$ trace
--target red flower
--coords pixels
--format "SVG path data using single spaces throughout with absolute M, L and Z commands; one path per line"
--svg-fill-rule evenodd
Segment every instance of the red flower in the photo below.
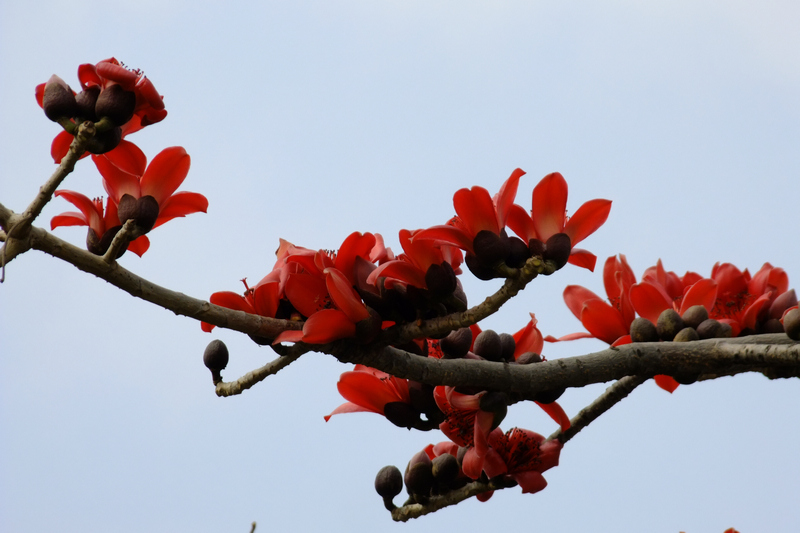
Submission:
M 118 217 L 116 204 L 109 197 L 104 211 L 102 199 L 98 198 L 91 200 L 82 194 L 68 190 L 57 190 L 54 195 L 62 197 L 77 207 L 81 212 L 66 212 L 51 218 L 51 229 L 61 226 L 88 226 L 87 246 L 91 252 L 97 255 L 103 255 L 109 247 L 114 236 L 122 228 Z M 141 236 L 129 243 L 127 249 L 141 256 L 149 249 L 149 241 L 146 236 Z
M 460 446 L 470 447 L 466 454 L 473 461 L 480 462 L 487 452 L 488 446 L 487 438 L 494 424 L 495 414 L 480 409 L 481 398 L 486 395 L 486 390 L 472 395 L 457 393 L 453 387 L 445 386 L 437 386 L 434 390 L 434 398 L 438 407 L 445 414 L 445 419 L 439 426 L 442 432 L 451 440 Z M 465 469 L 464 473 L 476 479 Z
M 414 236 L 415 239 L 432 239 L 450 244 L 470 253 L 475 254 L 473 245 L 475 237 L 483 230 L 498 235 L 504 230 L 509 211 L 516 195 L 519 179 L 526 173 L 520 169 L 515 169 L 510 176 L 504 183 L 494 200 L 487 190 L 479 186 L 474 186 L 470 189 L 462 188 L 454 194 L 453 202 L 457 216 L 447 225 L 435 226 L 421 231 Z
M 335 414 L 358 412 L 372 412 L 383 415 L 387 404 L 395 402 L 410 404 L 410 394 L 407 380 L 398 378 L 372 368 L 362 365 L 356 365 L 353 371 L 344 372 L 340 377 L 337 386 L 340 393 L 348 402 L 341 405 L 328 415 L 324 417 L 327 422 Z
M 182 217 L 195 212 L 206 212 L 209 202 L 202 194 L 191 192 L 175 192 L 185 179 L 190 167 L 190 157 L 182 147 L 177 146 L 164 149 L 154 157 L 141 174 L 132 174 L 115 165 L 107 155 L 93 156 L 94 161 L 103 178 L 103 184 L 110 197 L 119 205 L 125 196 L 130 196 L 132 200 L 138 200 L 148 196 L 152 197 L 157 204 L 157 216 L 152 227 L 156 227 L 176 217 Z
M 250 314 L 254 314 L 271 318 L 275 318 L 280 301 L 279 292 L 279 283 L 266 278 L 252 288 L 248 286 L 245 279 L 242 280 L 246 289 L 243 295 L 228 291 L 213 293 L 209 299 L 210 303 L 231 309 L 243 311 Z M 201 325 L 202 331 L 209 332 L 216 326 L 202 321 Z
M 630 290 L 631 300 L 637 313 L 655 324 L 659 316 L 664 310 L 672 308 L 681 315 L 690 307 L 697 305 L 702 305 L 710 312 L 717 297 L 718 291 L 717 283 L 712 279 L 704 278 L 693 272 L 688 272 L 682 277 L 678 277 L 673 271 L 665 271 L 660 259 L 656 266 L 648 268 L 643 276 L 641 283 L 632 286 Z
M 99 120 L 102 116 L 93 116 L 95 109 L 95 100 L 100 100 L 100 94 L 116 85 L 135 96 L 135 102 L 132 109 L 132 116 L 123 124 L 117 124 L 121 127 L 120 136 L 122 140 L 117 147 L 107 153 L 117 166 L 135 174 L 141 152 L 135 145 L 124 140 L 125 136 L 164 119 L 167 115 L 162 98 L 150 80 L 144 76 L 142 72 L 129 70 L 113 57 L 95 64 L 81 64 L 78 69 L 78 76 L 83 92 L 92 97 L 82 99 L 84 103 L 76 117 L 67 117 L 73 120 Z M 54 160 L 58 164 L 67 152 L 74 135 L 63 131 L 56 136 L 50 150 Z M 42 108 L 46 84 L 39 84 L 35 91 L 37 102 Z
M 597 199 L 588 201 L 581 206 L 571 218 L 567 216 L 566 206 L 568 194 L 567 182 L 560 173 L 552 173 L 543 178 L 534 189 L 532 195 L 532 206 L 530 214 L 517 204 L 511 205 L 507 212 L 507 225 L 526 243 L 534 238 L 544 243 L 551 237 L 559 233 L 568 234 L 572 247 L 596 231 L 607 219 L 611 206 L 611 200 Z M 597 257 L 585 250 L 573 248 L 568 262 L 593 271 Z
M 630 300 L 629 289 L 637 280 L 624 255 L 620 255 L 618 260 L 616 256 L 609 257 L 604 264 L 603 278 L 608 302 L 585 287 L 574 285 L 566 286 L 563 296 L 565 302 L 574 315 L 578 318 L 589 333 L 576 333 L 562 337 L 556 340 L 570 340 L 589 337 L 597 338 L 611 345 L 630 343 L 629 336 L 630 326 L 636 315 Z M 557 339 L 547 338 L 552 341 Z
M 523 493 L 534 493 L 540 491 L 546 487 L 547 483 L 542 473 L 558 465 L 560 454 L 563 444 L 557 439 L 546 441 L 544 437 L 532 431 L 519 428 L 513 428 L 504 434 L 498 429 L 492 432 L 489 436 L 490 451 L 482 469 L 489 478 L 504 474 L 511 475 L 519 484 Z M 470 466 L 465 457 L 464 464 L 465 474 Z

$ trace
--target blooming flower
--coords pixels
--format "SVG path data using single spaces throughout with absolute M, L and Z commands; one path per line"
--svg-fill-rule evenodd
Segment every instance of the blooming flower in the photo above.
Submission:
M 207 212 L 208 200 L 202 194 L 191 192 L 175 192 L 185 179 L 190 167 L 190 157 L 182 147 L 174 146 L 163 150 L 153 158 L 141 174 L 132 174 L 115 165 L 107 155 L 93 156 L 95 163 L 103 178 L 103 184 L 110 197 L 120 206 L 124 203 L 131 207 L 125 211 L 136 211 L 146 197 L 151 197 L 154 202 L 154 211 L 144 218 L 153 219 L 143 221 L 137 220 L 146 232 L 174 218 L 197 212 Z
M 340 377 L 337 387 L 341 395 L 348 401 L 335 409 L 328 415 L 324 417 L 327 422 L 331 416 L 338 414 L 358 412 L 372 412 L 383 415 L 387 404 L 398 402 L 411 404 L 408 381 L 404 379 L 397 378 L 386 373 L 363 365 L 356 365 L 353 371 L 344 372 Z
M 507 224 L 525 243 L 535 238 L 544 243 L 556 234 L 563 233 L 569 236 L 572 247 L 596 231 L 607 219 L 611 205 L 611 200 L 596 199 L 585 202 L 571 218 L 567 216 L 566 206 L 568 194 L 567 182 L 560 173 L 551 173 L 541 180 L 533 190 L 531 211 L 527 212 L 517 204 L 511 205 L 507 212 Z M 585 250 L 572 248 L 568 262 L 593 271 L 597 257 Z
M 243 295 L 228 291 L 214 292 L 209 299 L 210 303 L 231 309 L 243 311 L 247 313 L 273 318 L 276 316 L 280 302 L 279 291 L 279 282 L 264 279 L 252 288 L 248 286 L 245 279 L 242 280 L 246 289 Z M 202 321 L 201 325 L 202 331 L 209 332 L 216 326 Z
M 488 441 L 490 447 L 487 453 L 487 459 L 483 462 L 482 469 L 489 478 L 504 474 L 511 475 L 519 484 L 523 493 L 534 493 L 540 491 L 546 487 L 547 483 L 542 473 L 558 465 L 560 454 L 563 444 L 557 439 L 546 441 L 543 436 L 529 430 L 518 428 L 513 428 L 505 433 L 498 429 L 494 430 L 489 436 Z M 469 459 L 464 458 L 464 471 L 466 475 L 474 474 L 473 465 L 468 463 Z
M 55 196 L 62 197 L 77 207 L 80 212 L 67 212 L 54 216 L 51 220 L 51 229 L 61 226 L 88 226 L 87 247 L 91 252 L 97 255 L 103 255 L 108 249 L 116 233 L 122 228 L 117 212 L 117 207 L 111 198 L 107 198 L 105 210 L 102 199 L 98 198 L 92 200 L 80 193 L 68 190 L 59 190 L 55 192 Z M 126 248 L 140 256 L 144 254 L 149 247 L 149 240 L 143 235 L 131 241 Z
M 78 69 L 78 77 L 83 91 L 75 96 L 75 104 L 72 112 L 62 118 L 77 124 L 85 120 L 97 121 L 103 117 L 106 111 L 116 115 L 123 108 L 122 115 L 116 117 L 115 125 L 120 131 L 109 131 L 110 139 L 102 150 L 89 150 L 95 153 L 106 152 L 117 166 L 133 174 L 142 158 L 141 150 L 130 142 L 124 140 L 124 137 L 145 127 L 163 120 L 167 114 L 161 97 L 150 80 L 139 71 L 133 71 L 126 68 L 113 57 L 94 64 L 81 64 Z M 55 138 L 51 147 L 51 154 L 56 163 L 60 163 L 69 148 L 73 135 L 62 130 Z M 44 108 L 45 90 L 49 83 L 37 85 L 35 93 L 38 104 Z M 98 140 L 105 134 L 98 133 Z M 68 92 L 75 93 L 67 87 Z

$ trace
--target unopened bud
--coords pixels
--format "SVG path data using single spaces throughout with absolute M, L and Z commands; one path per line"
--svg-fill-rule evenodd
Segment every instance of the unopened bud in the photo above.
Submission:
M 499 335 L 493 330 L 487 329 L 478 334 L 474 341 L 472 351 L 485 359 L 492 361 L 501 361 L 503 357 L 502 342 Z
M 525 352 L 516 359 L 516 363 L 524 365 L 524 364 L 528 364 L 542 362 L 542 358 L 539 354 L 532 352 Z
M 116 126 L 122 126 L 132 118 L 136 104 L 136 96 L 134 92 L 125 90 L 118 83 L 104 88 L 99 95 L 96 102 L 95 111 L 98 118 L 108 117 Z
M 796 308 L 788 311 L 783 317 L 783 324 L 786 334 L 793 340 L 800 340 L 800 310 Z
M 511 236 L 509 240 L 510 251 L 509 255 L 506 259 L 506 265 L 512 268 L 521 268 L 531 256 L 531 253 L 527 244 L 517 237 Z
M 456 457 L 448 453 L 444 453 L 432 460 L 432 475 L 438 482 L 448 483 L 457 477 L 460 472 L 460 468 Z
M 81 119 L 96 122 L 98 118 L 95 111 L 97 100 L 100 94 L 100 86 L 92 86 L 86 88 L 75 96 L 76 103 L 78 108 L 77 114 Z
M 679 331 L 685 327 L 683 320 L 677 312 L 670 308 L 665 310 L 659 315 L 656 326 L 660 338 L 665 341 L 672 341 Z
M 709 318 L 708 310 L 703 305 L 696 305 L 690 307 L 683 313 L 682 318 L 686 326 L 688 326 L 696 329 L 701 323 Z
M 57 121 L 62 118 L 71 118 L 77 115 L 78 108 L 73 91 L 60 77 L 53 75 L 48 81 L 45 86 L 42 103 L 45 114 L 51 121 Z
M 444 297 L 453 293 L 456 288 L 456 276 L 450 263 L 445 261 L 440 264 L 431 264 L 425 275 L 425 281 L 428 289 L 434 297 Z
M 481 264 L 489 268 L 492 268 L 505 261 L 511 251 L 511 247 L 508 237 L 504 234 L 497 234 L 487 230 L 482 230 L 478 232 L 473 241 L 473 248 L 477 257 Z
M 125 222 L 132 219 L 142 234 L 149 232 L 153 227 L 158 217 L 159 211 L 159 207 L 158 203 L 153 196 L 147 195 L 137 199 L 129 194 L 124 194 L 120 200 L 118 207 L 118 215 L 121 222 Z
M 692 327 L 685 327 L 678 332 L 674 337 L 673 342 L 689 342 L 699 340 L 699 336 L 697 331 Z
M 403 476 L 397 467 L 393 465 L 389 465 L 380 469 L 375 479 L 375 490 L 382 498 L 392 498 L 398 495 L 402 491 L 403 485 Z
M 445 358 L 461 358 L 468 352 L 472 342 L 472 331 L 467 326 L 450 332 L 446 337 L 441 340 L 440 346 L 444 354 Z
M 571 251 L 571 241 L 569 236 L 564 233 L 557 233 L 550 237 L 545 244 L 545 248 L 543 258 L 552 262 L 557 270 L 561 269 L 568 261 Z
M 422 451 L 414 455 L 409 462 L 404 476 L 404 480 L 408 493 L 412 495 L 427 496 L 430 492 L 434 482 L 432 471 L 432 463 L 426 452 Z
M 208 344 L 203 355 L 203 361 L 205 366 L 211 371 L 213 380 L 215 385 L 221 380 L 221 376 L 220 372 L 226 367 L 229 360 L 229 355 L 227 347 L 221 340 L 215 339 Z
M 659 340 L 659 338 L 656 326 L 648 319 L 641 317 L 637 317 L 631 322 L 630 333 L 632 342 L 655 342 Z

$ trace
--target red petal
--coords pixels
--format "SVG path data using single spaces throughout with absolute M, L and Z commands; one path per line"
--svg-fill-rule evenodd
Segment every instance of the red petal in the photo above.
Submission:
M 152 195 L 161 206 L 167 198 L 173 194 L 186 178 L 190 167 L 191 159 L 183 147 L 175 146 L 163 150 L 153 158 L 141 179 L 141 196 Z
M 512 173 L 508 179 L 503 184 L 496 197 L 496 215 L 499 230 L 506 226 L 506 220 L 517 193 L 519 179 L 526 173 L 517 167 Z
M 325 308 L 329 301 L 326 283 L 324 278 L 305 274 L 290 274 L 287 279 L 284 291 L 285 295 L 296 309 L 304 316 L 308 317 Z
M 51 231 L 57 227 L 66 226 L 88 226 L 86 216 L 81 213 L 75 212 L 67 212 L 54 216 L 51 220 Z
M 56 164 L 60 164 L 62 159 L 68 152 L 74 137 L 65 131 L 61 131 L 55 137 L 51 145 L 51 154 Z M 85 153 L 82 157 L 85 157 Z
M 376 240 L 374 235 L 370 233 L 362 234 L 359 232 L 354 232 L 347 237 L 337 252 L 335 262 L 335 267 L 345 275 L 349 279 L 351 284 L 355 283 L 354 270 L 355 261 L 357 257 L 368 259 L 371 251 L 375 244 Z
M 123 139 L 118 146 L 104 155 L 107 158 L 118 168 L 127 173 L 136 176 L 142 176 L 146 170 L 147 162 L 146 156 L 138 146 L 131 142 Z
M 374 270 L 370 274 L 367 278 L 367 283 L 375 284 L 380 277 L 387 277 L 401 281 L 419 288 L 427 288 L 425 280 L 425 274 L 418 268 L 410 263 L 400 260 L 396 260 L 385 263 Z
M 252 306 L 242 295 L 229 291 L 220 291 L 212 294 L 209 299 L 209 303 L 230 309 L 243 311 L 250 314 L 256 314 L 255 310 Z
M 539 407 L 547 413 L 560 427 L 562 432 L 570 428 L 571 424 L 569 417 L 566 414 L 563 409 L 556 401 L 548 404 L 543 404 L 539 402 L 536 402 Z
M 607 220 L 611 206 L 611 200 L 596 199 L 585 202 L 568 221 L 563 231 L 569 235 L 573 246 L 593 233 Z
M 356 323 L 362 320 L 369 318 L 369 313 L 357 292 L 353 288 L 352 284 L 342 272 L 334 268 L 326 268 L 324 272 L 326 276 L 326 285 L 331 298 L 338 308 L 343 311 L 351 322 Z
M 580 319 L 584 304 L 589 300 L 595 299 L 602 301 L 603 299 L 593 292 L 583 286 L 575 285 L 568 285 L 563 292 L 563 298 L 567 306 L 576 318 Z
M 588 331 L 598 338 L 609 344 L 613 344 L 619 337 L 629 334 L 629 324 L 625 324 L 624 320 L 618 310 L 602 300 L 597 299 L 586 301 L 581 312 L 581 322 Z
M 136 83 L 136 89 L 152 108 L 158 111 L 163 110 L 165 106 L 162 97 L 148 78 L 141 76 Z
M 311 344 L 323 344 L 337 340 L 354 336 L 356 332 L 355 324 L 341 311 L 337 309 L 324 309 L 313 314 L 306 321 L 303 328 L 303 342 Z
M 518 483 L 523 493 L 533 494 L 542 490 L 547 487 L 547 482 L 540 472 L 531 470 L 514 474 L 513 477 Z
M 123 86 L 127 90 L 131 90 L 135 84 L 139 76 L 135 73 L 117 64 L 107 61 L 101 61 L 96 66 L 96 73 L 103 78 L 116 82 Z
M 289 342 L 294 343 L 302 341 L 303 332 L 299 330 L 285 330 L 278 335 L 273 342 L 272 345 L 279 344 L 285 342 Z
M 77 207 L 86 218 L 87 225 L 93 229 L 98 236 L 102 236 L 105 231 L 103 221 L 102 212 L 98 212 L 97 208 L 94 202 L 87 197 L 80 193 L 68 190 L 57 190 L 54 194 L 58 197 L 62 197 Z
M 499 234 L 500 230 L 497 224 L 497 216 L 493 202 L 487 190 L 479 186 L 475 186 L 470 189 L 460 189 L 455 193 L 453 201 L 456 212 L 465 225 L 470 236 L 474 238 L 479 231 L 486 230 Z
M 334 415 L 339 414 L 359 412 L 375 412 L 375 411 L 360 406 L 350 402 L 347 402 L 342 404 L 331 412 L 331 413 L 323 418 L 327 422 Z
M 87 64 L 89 63 L 79 65 L 78 70 L 78 78 L 83 89 L 92 86 L 103 86 L 103 81 L 97 74 L 96 69 L 94 64 Z
M 655 383 L 661 388 L 670 393 L 674 392 L 678 387 L 679 383 L 669 376 L 665 375 L 658 375 L 654 376 Z
M 509 209 L 507 215 L 506 223 L 509 228 L 526 243 L 531 239 L 536 237 L 536 232 L 531 218 L 528 212 L 524 208 L 514 203 Z
M 208 204 L 206 197 L 201 194 L 192 192 L 182 191 L 174 194 L 168 198 L 160 209 L 157 221 L 154 227 L 157 227 L 174 218 L 181 217 L 198 212 L 207 212 Z
M 520 355 L 527 352 L 531 352 L 541 354 L 543 347 L 543 338 L 541 332 L 536 325 L 537 321 L 533 313 L 530 313 L 531 319 L 525 327 L 513 335 L 515 342 L 515 351 L 514 353 L 515 359 Z
M 532 214 L 533 224 L 539 239 L 545 241 L 553 235 L 563 231 L 568 191 L 567 182 L 560 173 L 552 173 L 543 178 L 534 189 L 532 195 Z
M 587 269 L 593 272 L 595 267 L 597 258 L 594 254 L 582 249 L 573 248 L 570 255 L 568 262 L 576 266 Z
M 440 225 L 425 229 L 417 233 L 413 236 L 413 240 L 422 239 L 427 239 L 444 242 L 450 244 L 466 251 L 473 252 L 472 238 L 464 230 L 448 225 Z
M 366 372 L 348 371 L 341 375 L 337 385 L 340 394 L 348 401 L 378 414 L 383 414 L 384 406 L 388 403 L 405 401 L 405 399 L 399 396 L 392 387 L 387 387 L 385 382 L 377 376 Z
M 270 282 L 258 285 L 254 289 L 253 296 L 255 312 L 259 315 L 274 318 L 277 312 L 280 301 L 279 294 L 279 282 Z
M 697 305 L 703 305 L 708 312 L 713 308 L 717 295 L 717 283 L 712 279 L 702 279 L 690 286 L 685 293 L 681 302 L 680 314 L 682 314 L 690 307 Z
M 132 241 L 128 246 L 128 250 L 134 253 L 140 257 L 149 249 L 150 243 L 148 237 L 143 235 Z
M 93 155 L 92 159 L 103 178 L 103 184 L 109 196 L 118 204 L 124 194 L 128 194 L 138 199 L 140 196 L 140 189 L 139 180 L 137 176 L 126 172 L 117 166 L 109 159 L 104 155 Z
M 555 342 L 568 341 L 580 339 L 591 338 L 595 338 L 593 335 L 587 332 L 578 332 L 574 333 L 568 334 L 558 338 L 549 335 L 544 338 L 545 341 L 553 343 Z
M 672 302 L 668 300 L 664 294 L 654 285 L 649 282 L 642 282 L 631 287 L 630 292 L 631 302 L 639 315 L 649 320 L 654 324 L 656 323 L 660 314 L 665 310 L 672 307 Z

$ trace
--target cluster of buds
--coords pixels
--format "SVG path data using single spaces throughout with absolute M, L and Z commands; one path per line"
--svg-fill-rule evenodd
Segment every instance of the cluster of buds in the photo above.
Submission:
M 78 69 L 78 76 L 82 90 L 77 94 L 60 76 L 54 75 L 44 84 L 40 84 L 36 89 L 37 101 L 49 119 L 60 124 L 69 138 L 77 133 L 77 126 L 86 121 L 94 122 L 98 133 L 88 141 L 87 149 L 90 153 L 101 154 L 111 151 L 119 145 L 124 136 L 146 126 L 163 120 L 167 113 L 161 97 L 150 80 L 140 72 L 129 70 L 113 57 L 95 64 L 82 64 Z M 57 137 L 53 147 L 53 155 L 58 163 L 66 152 L 64 138 Z

